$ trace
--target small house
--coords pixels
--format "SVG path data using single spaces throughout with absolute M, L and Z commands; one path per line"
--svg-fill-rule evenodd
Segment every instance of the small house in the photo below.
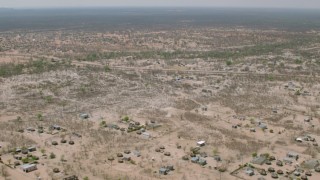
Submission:
M 198 163 L 198 164 L 203 166 L 207 164 L 207 161 L 203 158 L 199 158 Z
M 299 154 L 294 152 L 288 152 L 287 155 L 287 157 L 296 159 L 296 161 L 299 157 Z
M 260 121 L 258 126 L 262 129 L 268 129 L 267 125 L 265 123 L 261 122 Z
M 144 139 L 149 139 L 151 137 L 150 133 L 146 132 L 144 132 L 141 134 Z
M 288 157 L 285 157 L 283 160 L 284 163 L 287 164 L 292 164 L 293 163 L 293 159 Z
M 246 174 L 250 176 L 253 176 L 254 174 L 254 170 L 253 169 L 248 167 L 245 171 Z
M 29 147 L 28 150 L 30 152 L 36 151 L 36 147 L 32 146 L 33 147 Z
M 265 156 L 257 156 L 259 157 L 255 157 L 251 162 L 254 164 L 256 164 L 263 165 L 267 159 Z
M 199 161 L 199 157 L 195 156 L 197 157 L 192 157 L 191 160 L 192 163 L 197 163 Z
M 30 132 L 34 132 L 35 130 L 36 129 L 32 127 L 28 127 L 26 130 Z
M 83 119 L 88 119 L 89 117 L 89 115 L 85 113 L 81 113 L 83 114 L 80 114 L 80 118 Z
M 167 175 L 168 173 L 168 169 L 164 167 L 161 167 L 159 170 L 159 174 L 163 175 Z
M 302 143 L 303 142 L 303 138 L 301 137 L 297 137 L 295 140 L 298 142 Z
M 23 171 L 27 173 L 32 171 L 37 170 L 37 168 L 36 164 L 25 164 L 20 167 Z
M 52 129 L 57 130 L 61 130 L 61 127 L 58 125 L 54 125 L 53 124 Z
M 220 161 L 222 160 L 220 156 L 219 155 L 216 155 L 212 157 L 215 159 L 213 160 Z
M 74 175 L 72 176 L 64 177 L 63 180 L 78 180 L 80 179 L 76 176 Z
M 173 171 L 174 170 L 174 166 L 173 165 L 170 165 L 166 166 L 166 169 L 170 171 Z
M 135 156 L 140 157 L 141 155 L 140 151 L 138 151 L 134 150 L 133 153 Z
M 17 160 L 22 160 L 22 156 L 16 155 L 13 157 Z
M 199 145 L 200 147 L 205 145 L 205 141 L 198 141 L 197 143 L 198 147 Z
M 23 150 L 20 148 L 16 148 L 16 151 L 14 152 L 19 153 Z
M 202 111 L 207 111 L 208 110 L 207 106 L 203 106 L 201 107 Z

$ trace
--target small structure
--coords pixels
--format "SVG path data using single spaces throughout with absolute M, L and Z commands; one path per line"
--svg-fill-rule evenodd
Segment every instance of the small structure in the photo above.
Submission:
M 248 167 L 247 169 L 246 167 L 245 173 L 250 176 L 253 176 L 254 174 L 254 170 L 252 168 Z
M 23 150 L 21 148 L 16 148 L 16 153 L 19 153 Z
M 199 145 L 200 147 L 205 145 L 205 141 L 201 140 L 203 141 L 198 141 L 197 143 L 198 147 Z
M 28 127 L 26 130 L 30 132 L 34 132 L 35 130 L 36 129 L 32 127 Z
M 263 123 L 264 122 L 259 122 L 259 125 L 258 126 L 262 129 L 268 129 L 267 124 Z
M 196 157 L 192 157 L 191 160 L 192 163 L 197 163 L 199 161 L 199 157 L 197 155 Z
M 162 166 L 159 170 L 159 174 L 163 175 L 167 175 L 169 171 L 168 170 L 167 168 L 163 167 Z
M 135 156 L 140 157 L 141 155 L 140 151 L 134 150 L 133 153 Z
M 170 165 L 166 166 L 166 169 L 170 171 L 173 171 L 174 170 L 174 166 L 173 165 Z
M 198 164 L 202 166 L 206 165 L 207 163 L 207 161 L 203 158 L 199 158 Z
M 257 156 L 259 157 L 255 157 L 251 162 L 254 164 L 257 164 L 262 165 L 266 162 L 267 158 L 264 156 Z
M 220 161 L 222 160 L 220 156 L 219 155 L 216 155 L 212 157 L 215 159 L 213 160 Z
M 83 136 L 75 132 L 73 132 L 72 135 L 77 136 L 75 137 L 81 138 Z
M 32 146 L 33 147 L 29 147 L 28 150 L 30 152 L 36 151 L 36 147 Z
M 80 179 L 76 176 L 74 175 L 72 176 L 64 177 L 63 180 L 78 180 Z
M 298 137 L 294 140 L 301 143 L 303 142 L 303 138 L 302 137 Z
M 54 125 L 53 124 L 52 129 L 57 130 L 61 130 L 61 127 L 58 125 Z
M 85 113 L 81 113 L 83 114 L 80 114 L 80 118 L 83 119 L 88 119 L 89 117 L 89 115 Z
M 146 132 L 144 132 L 140 135 L 145 139 L 149 139 L 151 137 L 150 133 Z
M 202 166 L 206 165 L 207 163 L 206 159 L 202 158 L 198 156 L 194 156 L 196 157 L 192 157 L 191 160 L 192 163 L 196 163 Z
M 294 152 L 288 152 L 287 155 L 287 157 L 296 159 L 297 161 L 299 158 L 299 154 Z
M 201 107 L 202 111 L 207 111 L 208 107 L 207 109 L 207 106 L 203 106 Z
M 37 170 L 37 168 L 36 164 L 25 164 L 20 167 L 23 171 L 27 173 L 32 171 Z
M 305 122 L 310 122 L 311 120 L 311 118 L 309 117 L 307 117 L 305 118 L 304 119 Z
M 292 158 L 286 157 L 283 159 L 283 162 L 286 164 L 292 164 L 293 163 Z
M 16 155 L 13 157 L 17 160 L 21 160 L 22 158 L 22 156 Z

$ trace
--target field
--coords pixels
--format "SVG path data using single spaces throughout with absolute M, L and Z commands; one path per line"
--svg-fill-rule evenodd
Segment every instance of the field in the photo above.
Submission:
M 316 180 L 320 178 L 319 146 L 320 134 L 320 13 L 312 11 L 241 9 L 160 9 L 82 9 L 18 10 L 0 9 L 0 175 L 0 179 L 23 180 L 36 179 L 64 179 L 73 176 L 86 180 L 115 179 L 138 179 L 142 180 L 157 179 L 221 179 L 225 180 L 246 179 L 303 179 Z M 23 172 L 23 164 L 35 164 L 37 169 L 30 172 Z

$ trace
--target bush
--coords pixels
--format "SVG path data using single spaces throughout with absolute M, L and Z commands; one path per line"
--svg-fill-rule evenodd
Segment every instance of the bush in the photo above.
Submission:
M 29 161 L 29 160 L 26 156 L 24 159 L 23 157 L 21 161 L 23 162 L 23 164 L 27 164 Z
M 110 70 L 109 66 L 106 65 L 104 68 L 105 72 L 109 72 L 111 69 Z
M 129 117 L 128 116 L 124 116 L 122 119 L 122 121 L 124 121 L 128 122 L 129 121 Z
M 49 159 L 53 159 L 57 157 L 56 156 L 53 152 L 51 152 L 49 157 L 51 158 Z
M 227 60 L 226 63 L 227 67 L 228 66 L 232 65 L 232 61 L 231 60 Z
M 257 153 L 255 151 L 253 154 L 252 152 L 252 157 L 257 157 Z

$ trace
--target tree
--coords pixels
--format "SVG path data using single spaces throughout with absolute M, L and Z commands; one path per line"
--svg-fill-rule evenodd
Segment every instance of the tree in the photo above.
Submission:
M 257 153 L 255 151 L 253 154 L 252 152 L 252 157 L 257 157 Z
M 49 159 L 53 159 L 57 156 L 52 152 L 51 152 L 49 157 L 51 158 Z
M 43 116 L 40 112 L 38 115 L 37 113 L 37 117 L 38 121 L 43 121 Z

